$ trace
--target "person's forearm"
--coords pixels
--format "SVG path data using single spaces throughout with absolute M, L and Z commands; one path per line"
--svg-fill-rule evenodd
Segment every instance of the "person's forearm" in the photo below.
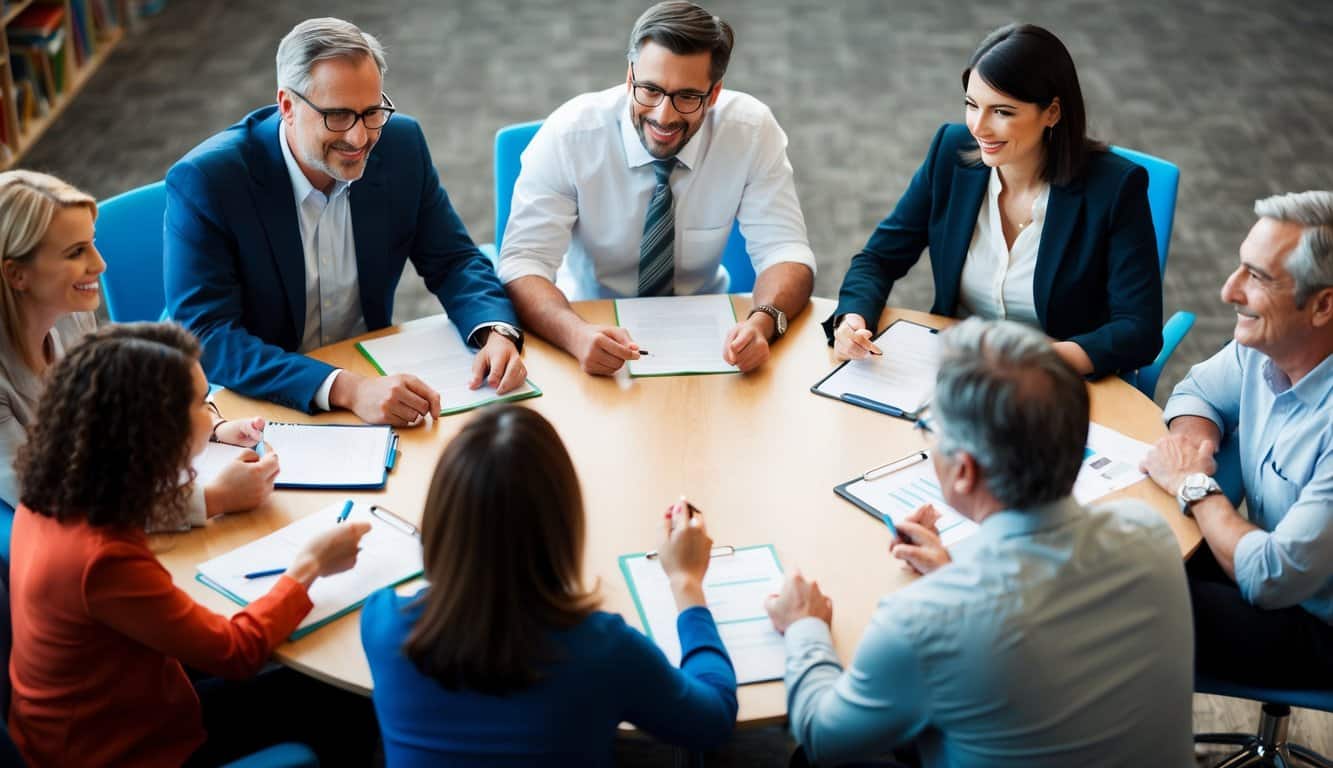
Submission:
M 793 262 L 783 262 L 771 266 L 757 276 L 753 293 L 753 302 L 755 306 L 766 304 L 773 305 L 786 314 L 789 320 L 794 319 L 806 307 L 813 288 L 813 273 L 807 265 Z
M 565 350 L 572 353 L 577 334 L 587 323 L 573 310 L 564 294 L 550 281 L 540 276 L 528 275 L 512 281 L 505 286 L 522 324 L 525 328 Z
M 1095 370 L 1095 366 L 1088 354 L 1078 343 L 1070 341 L 1058 341 L 1053 343 L 1053 348 L 1062 359 L 1081 376 L 1088 376 Z
M 707 606 L 701 582 L 697 579 L 686 577 L 670 579 L 670 586 L 676 606 L 678 611 L 684 611 L 690 607 Z
M 1183 415 L 1172 419 L 1169 425 L 1169 430 L 1172 434 L 1185 436 L 1196 445 L 1205 440 L 1211 440 L 1216 451 L 1221 439 L 1221 431 L 1213 421 L 1204 417 L 1191 415 Z
M 1260 530 L 1241 516 L 1223 494 L 1213 494 L 1193 504 L 1191 510 L 1203 536 L 1218 563 L 1228 576 L 1235 580 L 1235 551 L 1240 539 L 1251 531 Z

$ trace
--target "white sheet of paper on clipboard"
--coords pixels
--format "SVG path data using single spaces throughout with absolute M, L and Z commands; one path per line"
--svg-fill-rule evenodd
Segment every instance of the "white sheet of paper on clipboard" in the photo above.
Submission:
M 905 320 L 896 320 L 875 338 L 875 343 L 885 353 L 864 359 L 846 361 L 812 387 L 812 392 L 885 414 L 910 419 L 916 418 L 929 402 L 934 390 L 940 355 L 940 344 L 937 330 L 921 324 Z
M 964 517 L 944 501 L 928 451 L 919 451 L 870 471 L 836 487 L 834 492 L 878 520 L 882 520 L 886 514 L 895 524 L 924 504 L 932 504 L 940 516 L 937 526 L 943 545 L 949 547 L 973 534 L 979 528 L 976 523 Z

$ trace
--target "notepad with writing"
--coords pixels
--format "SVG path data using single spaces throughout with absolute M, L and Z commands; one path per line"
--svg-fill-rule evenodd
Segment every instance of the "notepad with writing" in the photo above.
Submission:
M 289 639 L 296 640 L 332 620 L 359 607 L 372 592 L 418 577 L 422 572 L 422 547 L 414 528 L 384 511 L 367 504 L 355 503 L 346 520 L 371 523 L 371 530 L 361 539 L 356 565 L 343 573 L 317 578 L 308 591 L 313 608 Z M 199 565 L 196 579 L 244 607 L 269 592 L 279 575 L 248 579 L 244 575 L 286 568 L 311 538 L 333 526 L 343 524 L 336 521 L 344 504 L 339 501 L 268 535 Z
M 812 392 L 885 414 L 914 420 L 928 404 L 933 394 L 939 365 L 940 347 L 937 329 L 906 320 L 897 320 L 874 338 L 875 343 L 884 353 L 861 360 L 847 360 L 810 388 Z
M 477 351 L 466 346 L 453 322 L 442 314 L 404 324 L 398 333 L 357 343 L 356 347 L 381 375 L 410 374 L 419 378 L 438 393 L 441 399 L 441 416 L 467 411 L 494 402 L 519 400 L 540 396 L 543 392 L 528 379 L 515 390 L 502 395 L 484 382 L 476 390 L 468 388 Z
M 389 469 L 395 464 L 398 435 L 388 426 L 370 425 L 304 424 L 271 422 L 264 428 L 264 443 L 260 450 L 277 452 L 280 469 L 275 484 L 276 488 L 371 489 L 384 487 Z
M 614 303 L 617 324 L 624 327 L 637 344 L 646 352 L 640 359 L 628 361 L 628 372 L 634 377 L 687 375 L 722 373 L 737 373 L 738 369 L 724 360 L 722 355 L 727 333 L 737 322 L 730 296 L 719 294 L 694 296 L 617 299 Z
M 764 606 L 765 597 L 782 589 L 783 571 L 772 545 L 735 548 L 730 555 L 712 557 L 703 585 L 707 605 L 712 613 L 740 684 L 782 679 L 786 653 L 783 638 L 774 628 Z M 621 556 L 619 563 L 632 595 L 646 634 L 654 640 L 673 664 L 680 665 L 681 649 L 676 624 L 678 613 L 667 577 L 659 559 L 638 553 Z

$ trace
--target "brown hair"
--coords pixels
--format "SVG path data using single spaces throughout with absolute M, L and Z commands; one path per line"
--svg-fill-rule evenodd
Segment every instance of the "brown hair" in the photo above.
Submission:
M 19 448 L 16 462 L 23 504 L 36 513 L 62 521 L 85 520 L 93 526 L 120 526 L 138 529 L 172 526 L 180 521 L 191 483 L 182 483 L 182 473 L 190 466 L 191 408 L 195 400 L 193 369 L 201 350 L 195 338 L 175 323 L 133 323 L 107 327 L 89 335 L 53 367 L 26 444 Z
M 96 202 L 92 197 L 61 180 L 47 174 L 21 170 L 0 172 L 0 261 L 29 262 L 43 239 L 57 210 L 61 208 L 87 207 L 95 219 L 97 212 Z M 24 331 L 24 319 L 19 309 L 15 290 L 0 272 L 0 314 L 8 340 L 25 364 L 32 368 L 37 367 L 40 350 L 29 349 Z
M 587 617 L 598 605 L 595 592 L 583 589 L 581 577 L 585 524 L 580 487 L 571 459 L 553 426 L 537 412 L 513 405 L 501 405 L 482 410 L 451 442 L 437 464 L 423 514 L 422 532 L 425 576 L 432 586 L 421 597 L 422 611 L 402 650 L 418 669 L 449 689 L 501 694 L 529 687 L 541 678 L 541 666 L 556 659 L 544 638 L 550 630 L 573 627 Z
M 631 63 L 637 62 L 642 44 L 647 40 L 662 46 L 677 55 L 688 55 L 705 52 L 710 54 L 710 79 L 714 85 L 722 79 L 728 67 L 734 43 L 734 32 L 726 21 L 688 0 L 665 0 L 647 9 L 637 20 L 631 33 L 627 58 Z

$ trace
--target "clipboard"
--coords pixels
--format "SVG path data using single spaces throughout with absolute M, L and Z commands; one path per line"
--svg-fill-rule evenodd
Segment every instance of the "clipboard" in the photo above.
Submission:
M 918 450 L 865 472 L 833 488 L 835 494 L 887 527 L 894 536 L 899 535 L 893 518 L 906 516 L 923 504 L 932 504 L 941 516 L 937 526 L 943 544 L 947 547 L 971 535 L 979 528 L 978 524 L 964 517 L 944 501 L 931 463 L 929 450 Z
M 256 449 L 262 455 L 269 447 L 279 453 L 281 469 L 273 486 L 277 489 L 373 490 L 385 487 L 389 471 L 396 465 L 400 435 L 388 425 L 304 424 L 284 422 L 271 422 L 265 426 L 264 442 Z M 340 452 L 337 432 L 369 446 L 361 461 Z M 295 431 L 302 433 L 294 448 L 269 443 L 270 431 L 276 428 L 278 432 Z M 317 440 L 304 433 L 317 431 L 321 434 Z M 380 438 L 384 444 L 383 450 L 377 447 Z M 336 457 L 342 461 L 330 461 Z
M 878 397 L 877 393 L 867 392 L 868 385 L 877 383 L 873 379 L 884 379 L 884 372 L 875 370 L 894 363 L 891 350 L 883 357 L 865 361 L 846 360 L 809 388 L 812 393 L 894 417 L 915 420 L 927 409 L 933 387 L 936 362 L 925 371 L 899 370 L 897 364 L 893 370 L 900 380 L 892 383 L 901 385 L 902 389 L 920 393 L 914 402 L 894 402 Z M 914 343 L 905 346 L 919 358 L 911 362 L 918 365 L 929 357 L 921 341 L 921 332 L 927 333 L 933 341 L 940 330 L 910 320 L 900 319 L 890 324 L 872 339 L 879 343 L 891 335 L 910 333 L 915 335 Z

